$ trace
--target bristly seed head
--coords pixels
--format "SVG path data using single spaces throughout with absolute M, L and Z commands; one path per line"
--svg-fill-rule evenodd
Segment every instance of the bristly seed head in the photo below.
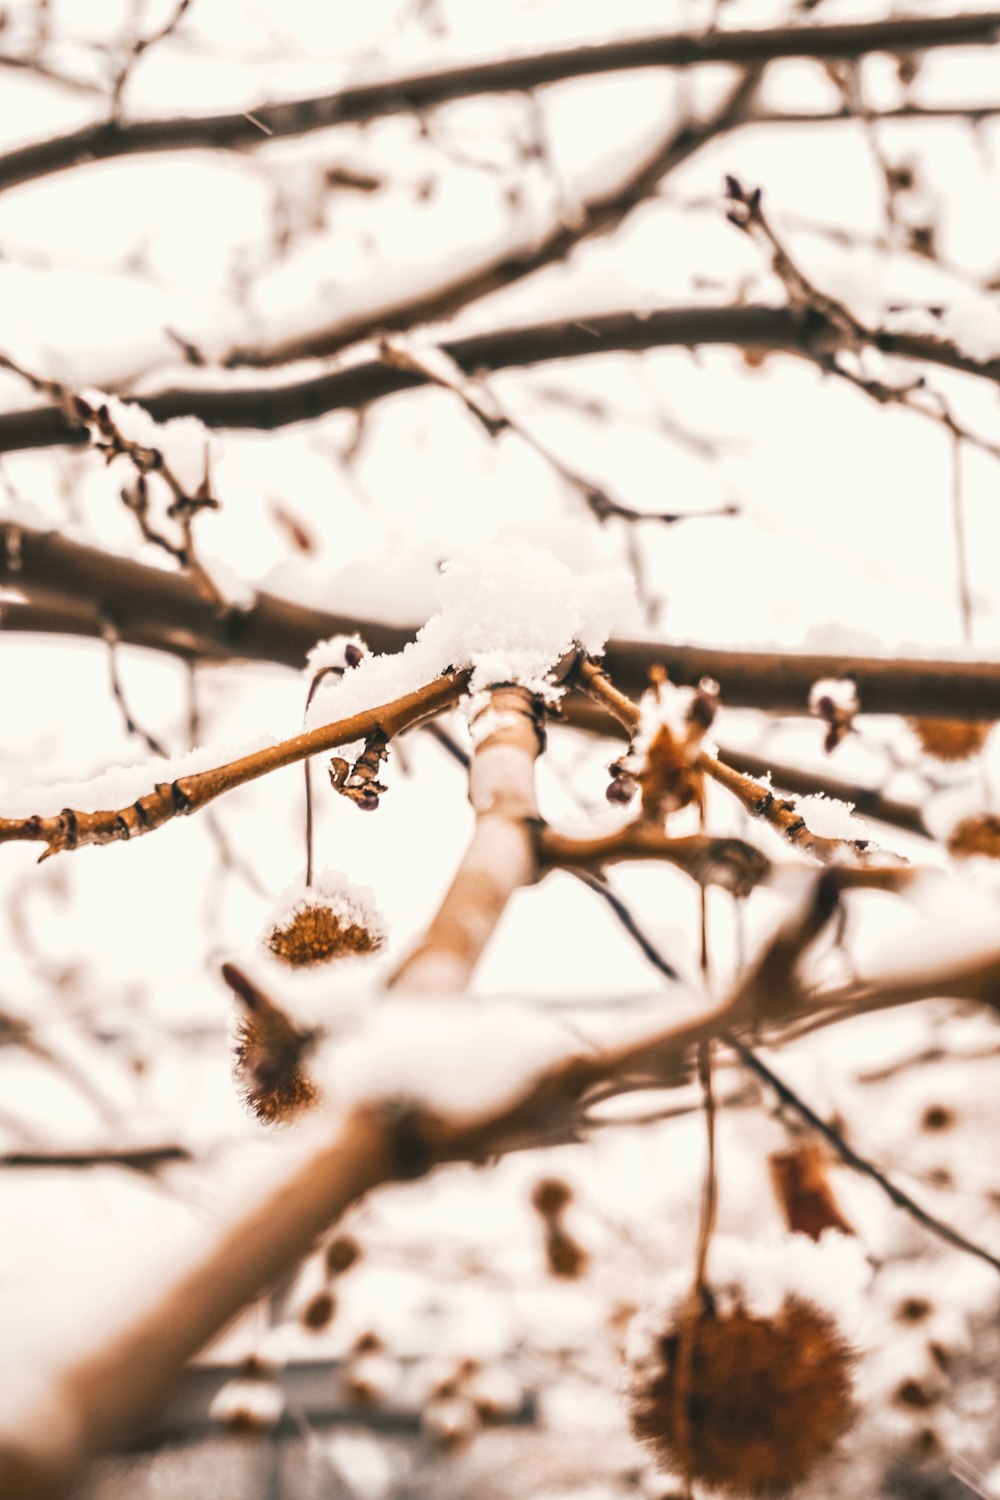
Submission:
M 263 1123 L 287 1122 L 316 1102 L 319 1092 L 303 1066 L 303 1060 L 315 1043 L 315 1033 L 298 1029 L 283 1012 L 238 969 L 228 964 L 223 966 L 223 976 L 234 992 L 241 1007 L 236 1033 L 234 1055 L 234 1074 L 246 1104 Z
M 925 754 L 944 762 L 959 762 L 980 754 L 994 726 L 989 721 L 970 721 L 942 718 L 918 718 L 910 721 L 910 727 L 916 736 Z
M 729 1495 L 764 1497 L 782 1495 L 804 1480 L 835 1444 L 851 1420 L 852 1354 L 831 1317 L 807 1301 L 788 1295 L 776 1316 L 755 1316 L 739 1305 L 724 1314 L 710 1305 L 676 1314 L 655 1341 L 653 1355 L 636 1372 L 629 1395 L 631 1425 L 636 1436 L 650 1445 L 660 1466 Z
M 287 919 L 273 926 L 265 937 L 265 945 L 274 957 L 293 967 L 303 967 L 326 962 L 334 958 L 364 955 L 376 951 L 383 940 L 356 918 L 345 915 L 321 900 L 311 900 L 298 906 Z

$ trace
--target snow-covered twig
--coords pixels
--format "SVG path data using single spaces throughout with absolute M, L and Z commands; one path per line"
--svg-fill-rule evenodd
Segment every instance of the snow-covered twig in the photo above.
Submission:
M 128 840 L 157 829 L 175 817 L 195 813 L 222 794 L 280 768 L 381 731 L 387 738 L 453 705 L 465 689 L 469 675 L 468 671 L 445 675 L 388 703 L 367 709 L 261 749 L 219 767 L 163 782 L 125 807 L 92 811 L 65 808 L 56 815 L 0 819 L 0 842 L 21 841 L 45 842 L 46 848 L 41 858 L 88 845 Z
M 331 94 L 271 104 L 263 102 L 233 113 L 134 121 L 124 124 L 103 121 L 0 155 L 0 191 L 83 163 L 139 153 L 212 148 L 243 149 L 337 125 L 426 110 L 446 101 L 478 95 L 528 91 L 563 79 L 654 67 L 688 68 L 710 63 L 749 66 L 789 57 L 856 58 L 875 52 L 907 53 L 915 50 L 993 42 L 1000 27 L 1000 13 L 985 12 L 944 16 L 886 18 L 870 22 L 730 30 L 651 34 L 595 45 L 586 45 L 349 86 Z

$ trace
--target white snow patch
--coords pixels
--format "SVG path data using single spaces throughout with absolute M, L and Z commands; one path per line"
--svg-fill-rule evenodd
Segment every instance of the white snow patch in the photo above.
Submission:
M 400 697 L 437 678 L 449 668 L 472 668 L 472 692 L 500 683 L 518 683 L 537 691 L 545 687 L 546 676 L 561 658 L 577 645 L 592 655 L 601 652 L 615 620 L 632 607 L 633 587 L 626 570 L 615 567 L 576 573 L 554 553 L 519 542 L 469 548 L 444 564 L 440 584 L 440 607 L 401 654 L 368 656 L 337 681 L 320 687 L 308 718 L 313 725 Z
M 870 840 L 870 833 L 866 824 L 854 815 L 854 804 L 820 794 L 794 798 L 796 810 L 803 817 L 810 832 L 819 837 L 850 840 Z

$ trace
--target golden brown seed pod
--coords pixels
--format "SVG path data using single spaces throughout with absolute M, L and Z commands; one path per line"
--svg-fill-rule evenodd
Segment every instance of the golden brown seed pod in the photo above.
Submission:
M 982 814 L 963 819 L 951 831 L 947 840 L 947 848 L 952 855 L 959 857 L 983 856 L 993 858 L 1000 858 L 1000 816 L 993 814 Z
M 335 958 L 366 955 L 381 947 L 381 936 L 365 925 L 360 915 L 339 910 L 334 906 L 317 899 L 298 905 L 287 918 L 270 929 L 264 939 L 267 950 L 281 962 L 294 967 L 304 967 L 326 962 Z
M 979 754 L 983 748 L 993 728 L 993 724 L 986 721 L 970 721 L 940 718 L 918 718 L 910 721 L 910 726 L 926 755 L 945 762 L 958 762 Z
M 317 1101 L 319 1092 L 303 1066 L 304 1058 L 315 1043 L 315 1033 L 298 1029 L 283 1012 L 235 966 L 226 963 L 221 973 L 237 997 L 241 1010 L 236 1032 L 234 1055 L 234 1074 L 245 1103 L 266 1124 L 289 1121 Z
M 834 1445 L 851 1420 L 852 1354 L 831 1317 L 810 1303 L 788 1295 L 776 1316 L 756 1316 L 739 1305 L 724 1314 L 709 1306 L 676 1315 L 654 1342 L 652 1354 L 637 1373 L 629 1397 L 631 1425 L 636 1436 L 650 1445 L 660 1466 L 728 1494 L 766 1497 L 784 1494 L 805 1479 Z

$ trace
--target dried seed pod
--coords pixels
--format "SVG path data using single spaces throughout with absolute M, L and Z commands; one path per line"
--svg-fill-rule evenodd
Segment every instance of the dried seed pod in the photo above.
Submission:
M 993 814 L 981 814 L 961 820 L 951 831 L 947 840 L 947 848 L 952 855 L 959 857 L 983 856 L 993 858 L 1000 858 L 1000 816 Z
M 931 1132 L 938 1132 L 950 1129 L 956 1124 L 957 1117 L 954 1111 L 947 1106 L 939 1104 L 933 1104 L 926 1107 L 922 1115 L 920 1123 L 923 1130 Z
M 555 1178 L 540 1179 L 533 1190 L 531 1201 L 537 1212 L 547 1219 L 561 1213 L 572 1199 L 572 1190 L 565 1181 Z
M 668 1321 L 636 1373 L 629 1395 L 631 1425 L 636 1436 L 650 1445 L 660 1465 L 728 1494 L 766 1497 L 783 1494 L 805 1479 L 834 1445 L 851 1420 L 852 1354 L 831 1317 L 807 1301 L 788 1295 L 775 1316 L 757 1316 L 738 1305 L 724 1313 L 709 1305 L 683 1311 Z
M 549 1271 L 555 1277 L 566 1280 L 578 1279 L 586 1274 L 589 1264 L 589 1255 L 564 1229 L 556 1227 L 548 1235 L 546 1241 L 546 1258 Z
M 336 1310 L 336 1302 L 331 1292 L 323 1290 L 314 1295 L 303 1309 L 300 1318 L 302 1325 L 310 1331 L 318 1332 L 327 1327 L 332 1320 Z
M 338 957 L 362 955 L 375 951 L 380 945 L 381 939 L 360 922 L 351 920 L 331 905 L 318 901 L 298 906 L 284 923 L 274 925 L 266 935 L 265 942 L 269 951 L 282 962 L 294 967 L 302 967 L 322 963 Z
M 223 965 L 223 976 L 236 995 L 242 1009 L 236 1032 L 234 1055 L 234 1075 L 247 1105 L 264 1123 L 286 1122 L 316 1102 L 319 1096 L 317 1088 L 303 1066 L 305 1057 L 315 1043 L 315 1033 L 301 1030 L 234 965 Z
M 436 1443 L 446 1449 L 454 1449 L 469 1441 L 476 1433 L 480 1425 L 477 1409 L 472 1401 L 462 1396 L 433 1398 L 425 1407 L 421 1415 L 422 1430 Z
M 993 728 L 993 724 L 986 721 L 970 721 L 942 718 L 918 718 L 910 720 L 910 727 L 918 739 L 922 749 L 928 755 L 943 762 L 958 762 L 975 756 L 982 750 Z
M 825 1153 L 817 1141 L 802 1141 L 790 1150 L 774 1153 L 768 1158 L 772 1181 L 790 1231 L 805 1234 L 817 1242 L 825 1230 L 832 1229 L 849 1234 L 854 1232 L 839 1209 L 827 1176 Z

